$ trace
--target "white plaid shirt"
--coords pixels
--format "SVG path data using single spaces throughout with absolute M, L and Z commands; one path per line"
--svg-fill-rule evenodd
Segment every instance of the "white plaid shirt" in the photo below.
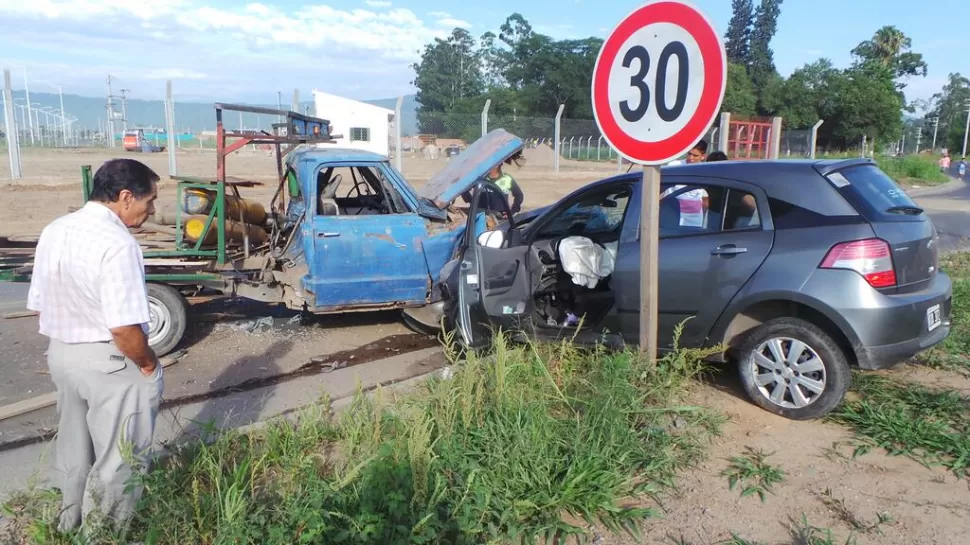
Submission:
M 150 318 L 144 274 L 144 265 L 141 247 L 117 215 L 102 204 L 91 201 L 79 210 L 53 221 L 42 232 L 36 249 L 27 308 L 40 313 L 39 332 L 45 336 L 67 344 L 112 341 L 111 328 L 140 324 L 145 332 Z

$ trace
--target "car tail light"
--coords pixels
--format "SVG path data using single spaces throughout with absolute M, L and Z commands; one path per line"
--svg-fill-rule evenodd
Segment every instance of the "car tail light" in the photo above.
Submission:
M 837 244 L 832 247 L 820 264 L 820 268 L 833 269 L 847 269 L 855 271 L 864 277 L 869 284 L 875 288 L 891 287 L 896 285 L 896 277 L 889 244 L 884 240 L 873 238 Z

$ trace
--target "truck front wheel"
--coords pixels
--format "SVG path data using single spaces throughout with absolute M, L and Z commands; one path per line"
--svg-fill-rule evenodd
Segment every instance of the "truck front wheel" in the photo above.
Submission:
M 187 301 L 179 292 L 170 286 L 154 283 L 147 283 L 147 291 L 150 315 L 148 338 L 150 347 L 154 350 L 158 358 L 172 352 L 182 339 L 187 325 Z

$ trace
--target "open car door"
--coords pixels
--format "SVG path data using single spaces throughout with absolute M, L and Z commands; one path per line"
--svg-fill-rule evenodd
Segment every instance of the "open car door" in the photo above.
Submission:
M 514 226 L 506 196 L 498 187 L 488 181 L 482 181 L 474 188 L 468 221 L 458 263 L 457 310 L 457 327 L 466 347 L 481 348 L 490 342 L 492 332 L 497 329 L 512 330 L 528 329 L 534 313 L 533 284 L 528 263 L 529 246 L 525 244 L 510 246 L 511 233 Z M 488 231 L 481 227 L 485 223 L 482 216 L 495 215 L 499 222 L 506 219 L 498 228 Z M 486 210 L 485 203 L 496 203 L 505 205 L 498 211 Z

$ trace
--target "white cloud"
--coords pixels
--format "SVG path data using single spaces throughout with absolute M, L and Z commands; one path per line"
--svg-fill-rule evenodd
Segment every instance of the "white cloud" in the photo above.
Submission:
M 413 92 L 411 63 L 417 60 L 425 45 L 437 37 L 446 37 L 454 26 L 467 28 L 470 24 L 447 14 L 419 17 L 409 9 L 393 8 L 388 0 L 364 0 L 367 7 L 340 9 L 328 4 L 300 4 L 287 8 L 268 0 L 235 4 L 216 3 L 212 0 L 154 0 L 147 2 L 124 0 L 0 0 L 0 63 L 16 68 L 26 66 L 33 77 L 53 81 L 76 93 L 102 94 L 108 72 L 143 96 L 160 94 L 159 80 L 172 79 L 178 92 L 224 100 L 266 100 L 267 94 L 275 100 L 277 90 L 314 87 L 355 98 L 380 98 Z
M 433 11 L 428 13 L 429 16 L 436 18 L 441 19 L 453 17 L 450 13 L 442 11 Z
M 446 17 L 437 20 L 437 24 L 444 27 L 453 28 L 457 27 L 467 29 L 472 27 L 471 23 L 465 21 L 457 18 Z
M 207 75 L 197 71 L 178 68 L 163 68 L 161 69 L 154 69 L 149 71 L 144 74 L 144 79 L 155 80 L 199 80 L 206 79 Z
M 165 24 L 175 30 L 226 35 L 244 40 L 250 40 L 261 46 L 281 45 L 314 49 L 326 46 L 335 46 L 366 50 L 387 58 L 413 59 L 416 51 L 442 32 L 423 23 L 412 11 L 400 8 L 380 13 L 363 9 L 342 10 L 323 4 L 311 5 L 288 12 L 276 7 L 260 3 L 253 3 L 232 7 L 219 7 L 194 4 L 186 0 L 154 0 L 150 2 L 132 2 L 124 0 L 51 0 L 32 2 L 0 0 L 0 17 L 18 16 L 23 18 L 88 22 L 98 21 L 106 26 L 112 17 L 122 21 L 134 19 L 154 24 Z M 371 4 L 386 7 L 390 2 L 372 0 Z

